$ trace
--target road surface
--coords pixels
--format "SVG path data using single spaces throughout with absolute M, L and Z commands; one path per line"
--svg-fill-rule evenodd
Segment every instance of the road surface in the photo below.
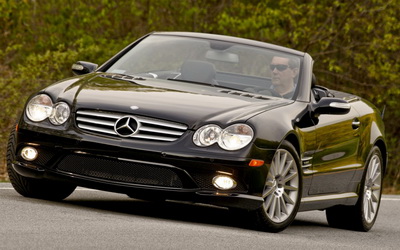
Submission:
M 283 232 L 276 234 L 255 231 L 244 222 L 237 219 L 234 214 L 225 209 L 208 206 L 188 204 L 173 202 L 157 203 L 131 199 L 124 195 L 79 188 L 72 195 L 62 202 L 55 202 L 25 198 L 16 193 L 9 183 L 0 183 L 0 210 L 2 215 L 0 221 L 0 249 L 247 249 L 386 249 L 400 249 L 400 196 L 383 196 L 380 213 L 373 229 L 367 233 L 330 228 L 327 224 L 324 211 L 300 212 L 291 226 Z

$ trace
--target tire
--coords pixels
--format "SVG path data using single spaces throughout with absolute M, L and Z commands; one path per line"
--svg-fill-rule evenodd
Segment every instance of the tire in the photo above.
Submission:
M 54 182 L 49 180 L 28 178 L 21 175 L 16 172 L 12 166 L 12 164 L 16 158 L 16 132 L 15 127 L 11 132 L 9 138 L 7 146 L 7 170 L 11 184 L 17 192 L 23 196 L 27 197 L 43 199 L 50 200 L 62 200 L 68 197 L 75 189 L 77 187 L 71 184 Z
M 362 181 L 361 181 L 359 197 L 355 206 L 335 206 L 326 210 L 326 216 L 329 225 L 333 227 L 367 232 L 371 229 L 375 222 L 378 214 L 381 199 L 383 178 L 383 161 L 381 152 L 378 147 L 374 146 L 372 149 L 367 159 L 368 159 L 365 165 L 365 170 Z
M 270 232 L 279 232 L 287 228 L 293 221 L 298 211 L 302 192 L 302 177 L 300 169 L 300 163 L 298 155 L 293 145 L 286 141 L 283 141 L 282 145 L 276 152 L 271 163 L 268 173 L 263 192 L 264 203 L 260 208 L 255 211 L 255 217 L 256 225 L 260 230 Z

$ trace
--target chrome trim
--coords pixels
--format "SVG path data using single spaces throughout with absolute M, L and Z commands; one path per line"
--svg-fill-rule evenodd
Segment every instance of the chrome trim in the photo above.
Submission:
M 106 113 L 99 111 L 82 111 L 81 110 L 77 111 L 77 114 L 86 115 L 87 115 L 99 117 L 111 118 L 118 119 L 124 116 L 123 114 L 118 114 Z
M 333 102 L 329 104 L 330 107 L 337 108 L 346 109 L 350 109 L 351 107 L 349 103 L 347 103 Z
M 82 129 L 89 130 L 97 132 L 109 134 L 116 135 L 115 131 L 112 129 L 109 130 L 109 129 L 100 128 L 93 126 L 81 124 L 79 124 L 78 127 Z
M 343 100 L 347 101 L 348 103 L 358 101 L 360 100 L 360 98 L 356 96 L 351 96 L 343 98 Z
M 149 128 L 149 127 L 142 126 L 141 128 L 140 126 L 140 130 L 142 131 L 155 132 L 153 133 L 167 134 L 180 136 L 183 133 L 179 132 L 176 132 L 164 129 Z
M 148 135 L 144 136 L 139 134 L 137 135 L 131 136 L 134 138 L 146 139 L 151 140 L 166 141 L 171 142 L 176 140 L 176 138 L 172 138 L 159 136 L 150 136 Z
M 114 126 L 114 123 L 112 122 L 104 121 L 96 119 L 87 118 L 81 117 L 77 117 L 78 122 L 79 121 L 91 123 L 96 123 L 102 125 L 110 126 Z
M 182 130 L 186 130 L 187 128 L 187 126 L 175 123 L 164 121 L 157 120 L 149 118 L 137 117 L 139 122 L 149 124 L 163 126 L 167 126 L 171 128 L 174 128 Z
M 182 124 L 153 118 L 138 116 L 133 117 L 141 124 L 138 128 L 138 132 L 126 138 L 132 138 L 148 140 L 170 142 L 177 140 L 186 132 L 187 126 Z M 118 120 L 126 116 L 130 116 L 130 114 L 123 114 L 91 110 L 78 110 L 76 113 L 76 123 L 79 129 L 105 134 L 121 137 L 115 132 L 114 126 Z
M 312 162 L 311 164 L 313 157 L 304 157 L 301 159 L 302 163 L 302 168 L 308 168 L 312 166 Z
M 302 198 L 301 201 L 303 203 L 308 202 L 312 202 L 330 200 L 340 199 L 353 198 L 357 198 L 358 196 L 357 194 L 353 192 L 349 192 L 349 193 L 336 194 L 324 195 L 315 196 L 307 197 Z

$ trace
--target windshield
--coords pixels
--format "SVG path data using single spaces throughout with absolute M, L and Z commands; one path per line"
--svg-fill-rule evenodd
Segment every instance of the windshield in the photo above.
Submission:
M 129 75 L 140 77 L 147 77 L 177 81 L 188 83 L 210 85 L 263 95 L 274 96 L 291 99 L 294 95 L 297 84 L 301 59 L 300 57 L 274 50 L 223 41 L 194 38 L 159 35 L 151 35 L 139 43 L 112 65 L 106 72 Z

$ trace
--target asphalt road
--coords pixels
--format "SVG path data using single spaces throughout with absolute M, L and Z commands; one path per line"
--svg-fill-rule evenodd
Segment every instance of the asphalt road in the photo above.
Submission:
M 0 183 L 0 249 L 365 249 L 400 249 L 400 196 L 383 196 L 380 213 L 373 229 L 367 233 L 342 230 L 328 227 L 324 212 L 318 211 L 299 213 L 294 222 L 289 228 L 277 235 L 253 230 L 243 221 L 237 220 L 234 214 L 225 209 L 213 207 L 172 202 L 155 203 L 131 199 L 123 195 L 78 188 L 69 198 L 61 202 L 54 202 L 25 198 L 16 193 L 8 183 Z

